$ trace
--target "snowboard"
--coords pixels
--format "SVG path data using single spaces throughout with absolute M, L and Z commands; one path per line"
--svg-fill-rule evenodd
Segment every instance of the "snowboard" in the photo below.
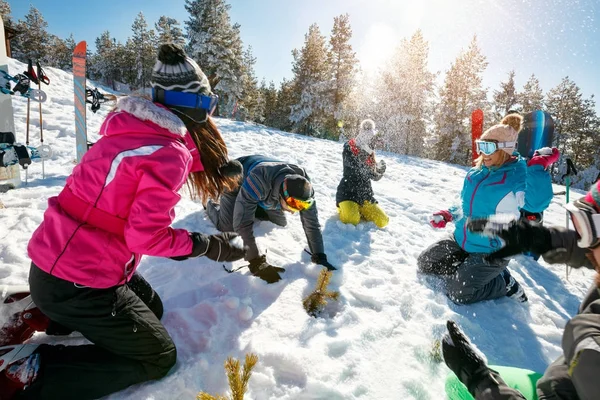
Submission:
M 522 157 L 531 158 L 536 150 L 545 147 L 552 147 L 555 124 L 550 114 L 540 110 L 536 110 L 525 115 L 523 121 L 523 127 L 518 137 L 517 150 Z
M 4 92 L 7 86 L 3 86 L 4 90 L 0 90 L 0 132 L 9 132 L 14 134 L 15 130 L 12 102 L 12 98 L 10 94 Z M 19 165 L 14 165 L 7 167 L 0 166 L 0 192 L 20 186 L 20 182 L 21 184 Z M 8 61 L 2 16 L 0 14 L 0 69 L 8 75 Z
M 74 93 L 75 122 L 76 140 L 76 150 L 77 162 L 80 162 L 88 147 L 87 142 L 86 109 L 86 41 L 81 41 L 76 46 L 73 53 L 73 71 Z
M 503 366 L 497 366 L 489 365 L 490 369 L 497 371 L 508 386 L 518 390 L 524 395 L 527 400 L 537 400 L 536 386 L 537 382 L 542 376 L 542 374 L 526 369 Z M 473 396 L 468 391 L 464 384 L 461 383 L 454 373 L 450 373 L 445 383 L 445 390 L 449 400 L 474 400 Z
M 478 109 L 473 111 L 471 115 L 472 144 L 472 151 L 473 165 L 475 164 L 475 160 L 480 156 L 477 151 L 476 142 L 481 136 L 483 132 L 483 128 L 484 116 L 482 109 Z

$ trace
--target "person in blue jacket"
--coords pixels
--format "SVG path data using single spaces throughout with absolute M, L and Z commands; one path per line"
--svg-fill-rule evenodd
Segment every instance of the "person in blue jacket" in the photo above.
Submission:
M 487 217 L 493 215 L 511 215 L 517 220 L 523 211 L 527 213 L 542 213 L 549 205 L 553 196 L 549 166 L 558 160 L 558 150 L 546 148 L 538 150 L 529 162 L 515 152 L 516 142 L 523 118 L 517 114 L 509 114 L 498 124 L 488 129 L 476 143 L 479 156 L 474 167 L 467 173 L 461 194 L 461 206 L 436 212 L 431 223 L 434 228 L 444 228 L 448 222 L 455 221 L 455 230 L 453 236 L 435 243 L 421 253 L 418 259 L 419 272 L 437 275 L 444 278 L 448 297 L 457 304 L 466 304 L 508 296 L 523 302 L 528 300 L 521 286 L 511 275 L 507 268 L 508 260 L 489 261 L 486 256 L 502 247 L 503 243 L 497 238 L 489 238 L 467 230 L 468 219 Z

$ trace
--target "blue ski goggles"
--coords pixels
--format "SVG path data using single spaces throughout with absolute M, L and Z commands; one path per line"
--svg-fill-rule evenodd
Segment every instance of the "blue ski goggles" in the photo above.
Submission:
M 482 140 L 476 140 L 476 146 L 478 154 L 490 155 L 500 149 L 507 148 L 512 148 L 516 147 L 516 142 L 501 142 Z
M 212 115 L 218 103 L 218 96 L 214 94 L 207 96 L 207 95 L 165 90 L 153 88 L 152 91 L 152 95 L 154 99 L 161 97 L 161 103 L 167 106 L 175 106 L 198 109 L 203 109 L 207 111 L 208 115 Z M 158 96 L 157 89 L 162 91 L 161 96 Z
M 476 146 L 478 154 L 481 154 L 490 155 L 497 151 L 498 147 L 496 142 L 488 141 L 476 140 Z

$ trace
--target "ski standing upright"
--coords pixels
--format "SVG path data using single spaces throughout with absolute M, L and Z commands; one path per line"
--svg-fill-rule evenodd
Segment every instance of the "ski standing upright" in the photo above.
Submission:
M 88 147 L 87 140 L 86 113 L 86 41 L 81 41 L 76 46 L 73 53 L 73 71 L 74 93 L 75 122 L 76 140 L 76 150 L 77 162 L 80 162 Z

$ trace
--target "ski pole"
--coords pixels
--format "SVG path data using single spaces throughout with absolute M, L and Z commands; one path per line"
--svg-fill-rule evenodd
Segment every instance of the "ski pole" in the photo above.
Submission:
M 35 83 L 39 84 L 39 81 L 32 64 L 32 60 L 28 58 L 28 65 L 27 70 L 24 74 L 29 78 L 30 82 L 32 81 Z M 26 127 L 26 146 L 29 146 L 30 114 L 31 103 L 30 96 L 28 96 L 27 99 Z M 26 169 L 26 184 L 28 184 L 28 169 Z
M 570 200 L 570 190 L 571 176 L 578 174 L 577 170 L 573 162 L 569 157 L 566 160 L 567 165 L 567 169 L 565 174 L 563 175 L 563 179 L 565 179 L 566 185 L 566 189 L 565 193 L 566 197 L 566 204 L 568 204 Z M 566 210 L 566 228 L 569 229 L 569 214 Z
M 38 88 L 41 92 L 41 84 L 42 82 L 47 85 L 49 85 L 50 81 L 48 77 L 46 76 L 44 71 L 41 66 L 40 61 L 36 62 L 38 82 Z M 43 127 L 42 108 L 42 104 L 40 101 L 39 106 L 39 114 L 40 132 L 40 136 L 41 148 L 44 144 L 43 137 Z M 42 158 L 42 174 L 44 180 L 45 178 L 45 167 L 44 158 Z

